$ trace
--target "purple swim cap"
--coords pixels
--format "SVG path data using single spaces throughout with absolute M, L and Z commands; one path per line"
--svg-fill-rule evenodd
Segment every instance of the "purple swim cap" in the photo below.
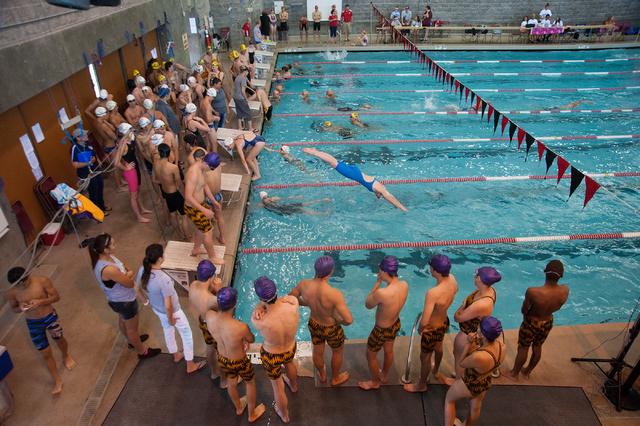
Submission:
M 429 261 L 429 265 L 437 272 L 441 274 L 445 274 L 450 272 L 451 266 L 451 262 L 447 255 L 437 254 Z
M 387 256 L 380 262 L 379 267 L 382 271 L 388 274 L 397 274 L 399 264 L 397 258 L 394 256 Z
M 220 311 L 226 311 L 234 308 L 236 304 L 237 298 L 237 293 L 235 289 L 226 285 L 225 287 L 221 288 L 217 293 L 217 300 Z
M 477 274 L 484 285 L 490 286 L 495 283 L 500 281 L 502 277 L 497 270 L 492 267 L 484 266 L 486 267 L 476 268 L 476 276 Z
M 197 275 L 199 281 L 206 281 L 215 275 L 216 271 L 216 267 L 211 261 L 207 260 L 202 260 L 197 267 Z
M 204 161 L 212 170 L 217 168 L 220 164 L 220 159 L 217 153 L 210 152 L 205 155 L 204 160 Z
M 335 265 L 333 258 L 329 256 L 323 256 L 318 258 L 315 262 L 314 266 L 315 270 L 316 277 L 323 278 L 329 276 L 333 272 Z
M 277 290 L 274 282 L 265 276 L 262 276 L 255 281 L 254 286 L 256 293 L 261 301 L 266 303 L 270 303 L 274 301 L 277 297 Z
M 491 342 L 498 338 L 502 332 L 502 327 L 501 323 L 498 319 L 494 317 L 489 316 L 483 318 L 480 323 L 479 327 L 483 336 L 487 338 Z

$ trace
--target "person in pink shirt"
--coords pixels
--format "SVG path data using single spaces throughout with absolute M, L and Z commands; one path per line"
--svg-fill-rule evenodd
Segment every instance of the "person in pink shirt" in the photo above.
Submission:
M 337 42 L 336 38 L 337 34 L 338 18 L 337 10 L 333 8 L 329 17 L 330 31 L 330 35 L 331 43 L 337 46 Z

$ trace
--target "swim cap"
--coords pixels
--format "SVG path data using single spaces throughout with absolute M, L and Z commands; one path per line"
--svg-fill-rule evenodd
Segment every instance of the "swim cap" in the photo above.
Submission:
M 233 54 L 233 58 L 235 59 L 239 57 L 239 53 L 238 52 L 234 50 L 232 53 Z
M 166 88 L 160 88 L 158 91 L 158 95 L 162 98 L 170 94 L 170 89 Z
M 290 150 L 289 146 L 283 145 L 280 148 L 281 150 L 287 154 L 291 153 L 290 152 Z
M 157 70 L 160 68 L 160 64 L 157 62 L 153 62 L 152 65 L 152 69 Z
M 332 126 L 331 125 L 331 122 L 327 121 L 323 123 L 325 124 L 324 125 L 328 127 Z
M 151 122 L 148 118 L 144 117 L 140 117 L 138 125 L 139 123 L 140 127 L 145 127 L 151 123 Z
M 98 107 L 95 109 L 95 113 L 96 117 L 101 117 L 107 114 L 107 110 L 103 107 Z
M 198 73 L 202 73 L 202 72 L 204 69 L 202 65 L 198 65 L 195 67 L 195 71 Z
M 217 293 L 217 300 L 220 311 L 227 311 L 234 308 L 236 304 L 237 298 L 237 294 L 236 290 L 228 286 L 221 288 Z
M 190 83 L 195 84 L 197 81 L 195 77 L 191 76 L 192 77 L 189 77 L 187 81 L 189 82 L 187 83 Z
M 121 123 L 118 128 L 119 133 L 124 135 L 126 132 L 130 130 L 132 126 L 128 123 Z
M 275 75 L 277 76 L 280 76 L 280 73 L 278 72 L 277 71 Z
M 106 105 L 108 111 L 111 111 L 117 107 L 117 102 L 113 101 L 108 101 Z
M 141 91 L 145 92 L 146 91 L 151 91 L 151 89 L 147 86 L 145 86 L 141 88 Z
M 212 62 L 212 65 L 218 67 L 219 66 L 218 62 L 214 62 L 216 61 Z
M 206 281 L 215 275 L 216 271 L 215 266 L 210 260 L 206 259 L 198 263 L 197 269 L 197 275 L 199 281 Z
M 388 274 L 397 274 L 398 268 L 398 263 L 399 265 L 397 258 L 394 256 L 386 256 L 381 262 L 379 266 L 380 269 L 384 272 Z
M 160 75 L 158 78 L 158 82 L 160 82 L 164 80 L 165 80 L 165 76 L 164 75 Z
M 357 113 L 353 113 L 352 112 L 351 117 L 356 118 L 358 117 L 358 114 Z
M 144 108 L 148 109 L 153 109 L 153 101 L 152 101 L 149 99 L 145 99 L 143 103 Z
M 102 100 L 106 100 L 108 96 L 108 94 L 107 90 L 103 89 L 100 92 L 100 97 Z
M 259 194 L 259 196 L 261 200 L 267 197 L 268 197 L 268 193 L 265 191 L 260 191 Z
M 153 134 L 151 138 L 152 143 L 156 146 L 158 146 L 162 143 L 163 143 L 164 136 L 160 134 Z
M 255 281 L 254 286 L 256 293 L 261 301 L 266 303 L 270 303 L 274 301 L 277 297 L 277 290 L 274 282 L 265 276 L 262 276 Z
M 333 93 L 331 89 L 327 90 L 326 94 L 329 95 Z
M 142 76 L 138 75 L 136 78 L 136 84 L 142 84 L 146 83 L 146 81 Z
M 491 316 L 483 317 L 480 323 L 479 328 L 483 336 L 488 340 L 492 342 L 499 337 L 502 332 L 502 326 L 500 321 L 496 318 Z
M 371 108 L 370 107 L 370 105 L 366 104 L 365 103 L 365 107 Z
M 134 70 L 133 72 L 133 76 L 134 78 L 140 75 L 140 72 L 138 70 Z
M 189 86 L 185 84 L 181 84 L 179 87 L 180 91 L 183 92 L 189 90 Z
M 127 102 L 135 100 L 135 98 L 132 94 L 128 94 L 126 98 Z
M 429 261 L 429 265 L 437 272 L 441 274 L 445 274 L 450 272 L 451 266 L 451 262 L 447 255 L 437 254 Z
M 225 147 L 229 147 L 229 146 L 233 145 L 234 141 L 235 140 L 231 137 L 227 137 L 224 141 L 223 144 L 224 142 Z
M 212 97 L 216 97 L 217 93 L 216 89 L 212 88 L 209 88 L 206 93 L 207 95 Z
M 304 96 L 307 96 L 308 94 L 308 90 L 307 92 L 306 90 L 302 92 L 303 97 Z
M 329 276 L 333 272 L 335 265 L 334 259 L 329 256 L 321 256 L 316 260 L 314 265 L 315 273 L 316 277 L 323 278 Z
M 169 89 L 169 86 L 166 84 L 164 84 L 160 86 L 160 89 Z
M 564 269 L 562 262 L 558 260 L 553 260 L 549 262 L 543 272 L 548 276 L 549 279 L 556 280 L 563 277 Z
M 188 103 L 185 108 L 187 113 L 194 113 L 197 111 L 197 107 L 192 103 Z
M 276 87 L 277 90 L 281 92 L 283 91 L 282 85 L 281 87 L 280 85 Z
M 277 96 L 279 94 L 278 90 L 274 90 L 272 96 Z
M 153 122 L 154 129 L 158 129 L 166 126 L 166 125 L 163 120 L 157 119 Z
M 495 283 L 500 281 L 502 277 L 497 270 L 491 267 L 485 266 L 486 267 L 476 268 L 476 275 L 478 275 L 480 279 L 485 285 L 489 286 Z
M 240 47 L 241 52 L 242 51 L 245 51 L 247 49 L 245 45 L 243 43 Z
M 204 162 L 213 170 L 217 168 L 220 164 L 220 159 L 217 153 L 211 152 L 210 152 L 206 154 L 204 158 Z

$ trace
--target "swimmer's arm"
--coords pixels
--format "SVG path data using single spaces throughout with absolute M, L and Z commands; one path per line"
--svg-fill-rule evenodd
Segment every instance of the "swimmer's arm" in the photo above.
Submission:
M 253 325 L 257 324 L 255 323 L 262 324 L 263 319 L 264 315 L 266 312 L 266 305 L 265 303 L 261 301 L 256 307 L 252 315 L 252 316 L 251 320 Z
M 425 332 L 428 325 L 428 322 L 431 317 L 431 315 L 435 306 L 435 300 L 433 300 L 433 295 L 431 298 L 428 291 L 425 298 L 425 303 L 423 312 L 422 317 L 420 321 L 418 329 L 418 333 L 421 334 Z
M 243 150 L 242 146 L 241 148 L 236 142 L 236 148 L 239 156 L 243 165 L 244 166 L 247 173 L 247 174 L 251 175 Z
M 106 125 L 102 126 L 101 131 L 107 135 L 110 138 L 114 140 L 117 140 L 117 136 L 114 131 L 111 127 L 114 127 L 111 125 L 110 127 L 110 123 L 106 123 L 104 124 Z
M 526 317 L 528 313 L 533 305 L 532 295 L 530 289 L 527 289 L 526 293 L 525 294 L 525 299 L 522 306 L 521 311 L 522 315 Z
M 338 322 L 343 325 L 347 326 L 353 323 L 353 318 L 351 313 L 347 306 L 343 295 L 336 289 L 335 304 L 335 309 L 342 318 L 342 320 Z
M 398 208 L 406 212 L 408 212 L 408 210 L 391 194 L 387 191 L 385 191 L 382 195 L 386 200 Z
M 6 294 L 6 298 L 10 305 L 11 310 L 15 313 L 22 313 L 23 311 L 20 306 L 20 304 L 16 298 L 13 291 L 8 291 Z
M 263 149 L 269 152 L 279 152 L 279 150 L 275 150 L 267 147 L 264 147 Z
M 85 115 L 89 117 L 91 120 L 95 120 L 96 118 L 93 114 L 93 112 L 99 103 L 99 101 L 100 100 L 96 99 L 85 109 Z
M 203 188 L 204 190 L 205 195 L 208 197 L 212 204 L 214 211 L 218 211 L 221 210 L 221 206 L 219 202 L 214 199 L 214 196 L 209 186 L 205 184 Z
M 241 335 L 242 339 L 246 342 L 250 344 L 255 342 L 255 337 L 251 331 L 250 327 L 247 324 L 243 323 L 241 329 L 244 329 L 242 334 Z
M 289 296 L 296 297 L 300 306 L 309 306 L 304 300 L 298 288 L 298 285 L 289 292 Z
M 378 296 L 377 291 L 381 285 L 381 281 L 378 276 L 377 282 L 371 292 L 367 297 L 365 301 L 365 307 L 368 309 L 372 309 L 376 307 L 381 301 Z
M 476 340 L 475 332 L 468 336 L 473 336 L 473 342 L 467 341 L 462 353 L 461 356 L 460 366 L 463 368 L 474 368 L 483 364 L 483 359 L 479 358 L 477 353 L 473 353 L 478 347 Z
M 491 315 L 493 308 L 493 301 L 488 298 L 478 300 L 471 305 L 465 309 L 461 311 L 459 310 L 454 317 L 455 322 L 465 322 L 478 317 Z

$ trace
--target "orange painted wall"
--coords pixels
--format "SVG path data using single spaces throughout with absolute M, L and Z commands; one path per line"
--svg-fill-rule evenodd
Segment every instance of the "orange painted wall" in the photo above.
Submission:
M 127 73 L 128 79 L 133 79 L 133 71 L 137 70 L 144 76 L 145 65 L 143 59 L 140 46 L 138 40 L 138 46 L 134 46 L 127 44 L 121 47 Z
M 84 111 L 96 98 L 88 68 L 85 68 L 74 74 L 68 78 L 69 81 L 73 90 L 73 95 L 75 98 L 83 120 L 83 128 L 90 131 L 93 131 L 93 122 L 87 118 Z M 67 95 L 70 99 L 70 95 L 68 92 Z
M 102 66 L 97 72 L 99 82 L 102 89 L 106 89 L 109 93 L 113 95 L 114 100 L 119 104 L 125 101 L 127 93 L 126 88 L 126 82 L 122 74 L 121 68 L 121 64 L 118 52 L 116 50 L 102 59 Z

